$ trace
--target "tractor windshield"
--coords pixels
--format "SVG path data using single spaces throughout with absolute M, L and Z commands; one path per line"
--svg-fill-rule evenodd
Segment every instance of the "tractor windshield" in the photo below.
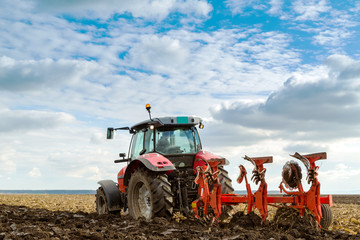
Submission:
M 155 136 L 155 151 L 164 154 L 187 154 L 196 153 L 201 150 L 200 140 L 199 139 L 198 134 L 195 128 L 175 128 L 177 129 L 171 128 L 173 129 L 157 129 Z

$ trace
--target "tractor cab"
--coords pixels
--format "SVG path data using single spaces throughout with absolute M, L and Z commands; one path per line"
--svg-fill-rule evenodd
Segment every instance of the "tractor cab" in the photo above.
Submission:
M 120 159 L 114 161 L 115 163 L 128 162 L 127 166 L 123 167 L 117 174 L 117 183 L 111 180 L 103 180 L 98 182 L 101 186 L 97 189 L 96 201 L 98 214 L 103 214 L 109 212 L 116 213 L 122 209 L 126 212 L 127 208 L 131 216 L 136 219 L 140 217 L 150 219 L 156 216 L 165 217 L 171 217 L 174 212 L 179 211 L 187 215 L 191 215 L 191 203 L 199 197 L 198 186 L 195 182 L 197 168 L 207 164 L 206 160 L 216 160 L 226 163 L 226 159 L 203 150 L 197 129 L 204 127 L 201 117 L 185 116 L 151 118 L 150 105 L 145 105 L 150 118 L 131 127 L 113 128 L 108 128 L 107 138 L 112 139 L 116 130 L 128 130 L 132 136 L 127 159 L 124 152 L 120 154 Z M 221 193 L 232 193 L 233 189 L 227 173 L 223 168 L 219 166 L 218 177 L 221 184 Z
M 121 130 L 128 130 L 133 135 L 131 141 L 129 149 L 128 158 L 126 158 L 124 153 L 120 153 L 121 160 L 115 160 L 115 162 L 131 162 L 138 159 L 142 155 L 150 153 L 157 153 L 171 161 L 175 168 L 193 168 L 196 155 L 198 153 L 202 150 L 201 142 L 199 136 L 196 126 L 198 126 L 201 130 L 204 126 L 202 123 L 202 119 L 198 117 L 186 116 L 152 118 L 150 110 L 152 108 L 148 104 L 146 108 L 149 114 L 149 119 L 136 124 L 130 128 L 129 127 L 115 128 L 108 128 L 107 135 L 107 139 L 112 139 L 114 135 L 114 131 Z
M 129 160 L 131 161 L 136 159 L 141 155 L 148 153 L 158 153 L 169 159 L 174 164 L 176 168 L 187 167 L 192 167 L 195 156 L 202 149 L 199 135 L 196 128 L 196 125 L 203 126 L 200 118 L 194 117 L 165 117 L 161 118 L 156 118 L 136 124 L 131 128 L 134 133 L 132 139 L 129 150 Z

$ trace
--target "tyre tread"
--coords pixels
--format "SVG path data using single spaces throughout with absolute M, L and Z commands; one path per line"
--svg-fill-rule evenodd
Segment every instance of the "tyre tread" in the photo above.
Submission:
M 162 173 L 154 173 L 144 169 L 138 169 L 132 174 L 132 178 L 134 177 L 142 179 L 148 183 L 150 188 L 149 190 L 151 193 L 151 197 L 153 200 L 152 217 L 161 217 L 170 218 L 172 215 L 172 206 L 173 196 L 171 192 L 171 185 L 168 180 L 166 174 Z M 138 216 L 132 216 L 135 218 Z
M 332 223 L 333 221 L 333 216 L 332 211 L 330 205 L 326 204 L 321 204 L 321 206 L 322 218 L 320 222 L 321 228 L 326 229 L 328 229 Z
M 221 185 L 221 193 L 224 194 L 231 194 L 234 192 L 234 188 L 232 186 L 232 181 L 228 175 L 228 171 L 227 171 L 222 167 L 224 166 L 219 166 L 219 168 L 218 168 L 220 172 L 219 175 L 219 181 Z M 229 205 L 226 205 L 222 206 L 220 218 L 221 221 L 225 220 L 231 216 L 230 213 L 233 208 L 234 207 Z

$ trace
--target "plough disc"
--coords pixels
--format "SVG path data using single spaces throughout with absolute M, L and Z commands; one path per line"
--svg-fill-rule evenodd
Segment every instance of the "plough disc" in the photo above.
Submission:
M 297 188 L 299 183 L 301 182 L 302 177 L 301 168 L 298 163 L 292 160 L 287 162 L 286 163 L 283 167 L 282 175 L 283 181 L 286 184 L 292 189 Z

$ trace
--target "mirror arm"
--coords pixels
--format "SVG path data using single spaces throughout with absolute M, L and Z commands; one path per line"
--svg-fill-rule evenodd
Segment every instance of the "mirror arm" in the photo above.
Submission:
M 136 131 L 135 130 L 130 128 L 131 127 L 122 127 L 120 128 L 116 128 L 114 129 L 115 131 L 120 130 L 128 130 L 130 134 L 134 134 Z
M 128 127 L 114 128 L 110 128 L 110 126 L 107 130 L 107 139 L 113 139 L 114 135 L 114 131 L 121 130 L 128 130 L 130 134 L 134 134 L 136 132 L 135 130 Z
M 117 159 L 119 160 L 114 160 L 114 164 L 115 163 L 127 162 L 131 160 L 129 159 Z

